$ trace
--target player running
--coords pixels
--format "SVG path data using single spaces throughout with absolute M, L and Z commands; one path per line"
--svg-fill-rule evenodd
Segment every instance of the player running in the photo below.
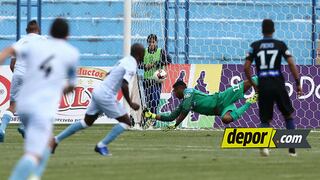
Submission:
M 250 70 L 252 62 L 255 61 L 260 84 L 258 85 L 250 80 L 249 83 L 257 90 L 259 90 L 259 114 L 261 122 L 261 127 L 269 127 L 273 117 L 273 111 L 274 103 L 276 103 L 285 120 L 287 129 L 295 129 L 294 121 L 291 114 L 294 112 L 288 93 L 285 86 L 285 82 L 281 70 L 281 64 L 282 56 L 286 60 L 292 74 L 295 78 L 298 96 L 302 94 L 298 72 L 293 58 L 286 44 L 282 41 L 277 40 L 273 38 L 273 33 L 275 32 L 273 20 L 265 19 L 262 23 L 262 27 L 263 39 L 253 42 L 247 55 L 245 65 L 245 74 L 249 80 L 251 77 L 251 70 Z M 268 149 L 261 149 L 261 155 L 266 156 L 270 155 Z M 296 156 L 295 148 L 289 148 L 289 155 Z
M 187 88 L 186 84 L 182 81 L 177 81 L 173 86 L 173 92 L 178 99 L 183 99 L 178 108 L 169 114 L 154 114 L 147 110 L 145 110 L 144 115 L 146 118 L 155 119 L 161 121 L 172 121 L 176 120 L 175 126 L 169 126 L 168 129 L 173 129 L 177 127 L 186 117 L 190 111 L 196 112 L 205 115 L 212 115 L 221 116 L 224 123 L 228 124 L 237 120 L 251 105 L 257 101 L 257 94 L 250 98 L 246 100 L 245 104 L 239 108 L 236 107 L 234 103 L 239 100 L 244 98 L 244 94 L 251 86 L 248 80 L 242 82 L 235 86 L 229 88 L 222 92 L 218 92 L 210 95 L 194 89 L 192 88 Z M 256 84 L 258 77 L 253 77 L 252 79 Z
M 0 143 L 5 141 L 4 140 L 5 136 L 5 131 L 7 127 L 7 126 L 13 117 L 15 112 L 16 112 L 16 102 L 17 96 L 23 83 L 23 77 L 25 73 L 26 65 L 24 61 L 19 58 L 12 58 L 11 60 L 10 67 L 13 73 L 11 85 L 10 90 L 10 104 L 9 108 L 5 111 L 1 120 L 0 133 Z M 1 52 L 2 55 L 7 57 L 10 56 L 14 56 L 14 53 L 15 49 L 18 49 L 22 47 L 20 46 L 24 46 L 31 42 L 41 40 L 45 40 L 46 38 L 42 36 L 39 35 L 40 29 L 36 21 L 32 19 L 28 24 L 26 29 L 27 35 L 11 46 L 11 47 L 7 48 Z M 24 137 L 24 132 L 23 125 L 21 125 L 18 129 L 19 133 Z
M 17 99 L 17 111 L 25 127 L 26 134 L 25 139 L 24 154 L 13 170 L 9 180 L 24 180 L 34 174 L 39 180 L 43 172 L 51 151 L 48 146 L 53 127 L 52 121 L 55 115 L 63 92 L 66 93 L 71 92 L 76 82 L 76 66 L 79 58 L 79 54 L 78 50 L 66 42 L 69 31 L 68 25 L 66 21 L 62 19 L 56 19 L 53 23 L 51 27 L 50 33 L 53 38 L 46 41 L 33 41 L 24 46 L 15 47 L 14 53 L 18 59 L 21 58 L 26 64 L 26 71 L 24 77 L 24 81 Z M 6 57 L 3 53 L 0 56 L 0 62 L 4 61 Z M 66 86 L 65 78 L 69 79 Z
M 53 149 L 52 153 L 54 153 L 55 149 L 60 142 L 66 138 L 79 131 L 86 128 L 90 127 L 101 114 L 103 113 L 110 118 L 113 118 L 119 121 L 119 123 L 113 127 L 110 133 L 95 146 L 94 150 L 98 153 L 104 156 L 111 155 L 108 149 L 107 145 L 117 138 L 121 134 L 132 125 L 129 117 L 124 107 L 117 101 L 116 96 L 121 87 L 121 89 L 124 97 L 130 106 L 133 110 L 137 110 L 141 107 L 132 101 L 129 95 L 129 91 L 128 84 L 136 73 L 137 68 L 137 64 L 143 60 L 144 54 L 144 49 L 143 45 L 139 44 L 133 44 L 131 47 L 131 56 L 126 57 L 122 59 L 114 66 L 105 79 L 98 87 L 93 90 L 91 102 L 87 110 L 85 115 L 84 120 L 79 121 L 74 123 L 68 127 L 58 135 L 54 139 L 55 145 Z

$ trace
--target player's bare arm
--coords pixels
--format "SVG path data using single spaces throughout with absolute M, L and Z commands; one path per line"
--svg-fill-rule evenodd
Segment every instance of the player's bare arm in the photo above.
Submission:
M 253 81 L 251 77 L 252 77 L 251 68 L 252 62 L 247 58 L 245 63 L 244 65 L 244 69 L 246 77 L 250 85 L 254 88 L 256 92 L 258 92 L 258 88 L 257 86 Z
M 147 109 L 144 110 L 143 115 L 143 116 L 147 118 L 154 119 L 161 121 L 168 122 L 176 121 L 175 125 L 171 128 L 173 129 L 180 125 L 183 120 L 185 119 L 188 114 L 189 113 L 185 113 L 181 112 L 181 106 L 180 106 L 172 112 L 168 114 L 155 114 L 151 112 Z
M 144 69 L 147 70 L 149 70 L 155 67 L 155 64 L 153 62 L 152 64 L 148 64 L 144 65 Z
M 175 126 L 175 128 L 179 126 L 184 119 L 186 118 L 187 114 L 185 114 L 181 113 L 178 117 L 177 119 L 176 117 L 176 122 L 174 126 Z
M 158 120 L 163 121 L 170 122 L 176 120 L 176 118 L 177 118 L 182 115 L 181 108 L 182 107 L 179 107 L 172 112 L 168 114 L 155 114 L 151 112 L 147 109 L 144 110 L 144 117 Z M 182 118 L 181 122 L 183 120 Z M 186 118 L 186 115 L 185 116 Z
M 65 94 L 71 93 L 74 89 L 76 85 L 76 79 L 77 75 L 76 70 L 76 65 L 72 64 L 72 66 L 71 64 L 68 70 L 67 76 L 68 80 L 67 85 L 64 87 L 63 92 Z
M 124 97 L 128 103 L 130 107 L 134 110 L 138 110 L 140 107 L 140 105 L 136 103 L 132 102 L 132 101 L 129 95 L 129 91 L 128 82 L 125 80 L 123 80 L 122 87 L 121 87 L 123 94 Z
M 289 68 L 295 80 L 297 89 L 298 96 L 301 96 L 302 94 L 302 89 L 300 83 L 299 75 L 298 71 L 296 67 L 296 65 L 294 61 L 293 57 L 289 57 L 287 60 Z
M 12 56 L 16 55 L 15 54 L 15 52 L 14 48 L 10 47 L 9 47 L 5 49 L 0 53 L 0 64 L 3 64 L 7 57 Z
M 71 84 L 68 85 L 64 88 L 63 93 L 66 94 L 70 93 L 74 90 L 75 86 L 73 85 L 69 85 Z

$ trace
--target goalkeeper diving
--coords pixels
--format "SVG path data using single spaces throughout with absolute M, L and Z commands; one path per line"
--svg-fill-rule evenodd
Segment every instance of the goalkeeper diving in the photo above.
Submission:
M 183 100 L 175 110 L 170 113 L 157 114 L 151 113 L 148 109 L 144 109 L 143 116 L 148 119 L 147 123 L 155 119 L 161 121 L 168 122 L 176 120 L 175 126 L 169 126 L 168 129 L 175 129 L 186 117 L 190 111 L 210 116 L 221 116 L 222 121 L 226 124 L 233 122 L 238 120 L 241 116 L 252 104 L 256 103 L 258 98 L 258 94 L 256 94 L 250 98 L 247 99 L 245 104 L 238 108 L 233 104 L 240 99 L 244 99 L 244 95 L 251 87 L 251 85 L 247 79 L 234 86 L 230 87 L 223 92 L 219 92 L 212 94 L 206 94 L 202 92 L 192 88 L 187 88 L 187 85 L 182 81 L 177 81 L 173 86 L 173 92 L 176 97 Z M 256 86 L 258 84 L 258 80 L 257 76 L 252 78 L 252 79 Z

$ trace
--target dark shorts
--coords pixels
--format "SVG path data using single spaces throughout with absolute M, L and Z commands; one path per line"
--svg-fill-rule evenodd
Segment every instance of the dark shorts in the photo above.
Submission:
M 294 111 L 292 104 L 287 91 L 283 82 L 279 82 L 275 81 L 276 82 L 268 81 L 259 81 L 259 110 L 260 118 L 261 122 L 268 122 L 273 119 L 273 114 L 274 104 L 276 103 L 278 108 L 284 117 L 291 115 Z

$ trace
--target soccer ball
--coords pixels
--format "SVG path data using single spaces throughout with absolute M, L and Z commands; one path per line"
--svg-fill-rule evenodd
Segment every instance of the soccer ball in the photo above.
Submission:
M 162 82 L 165 81 L 166 77 L 167 79 L 167 72 L 165 70 L 161 69 L 160 69 L 156 71 L 155 71 L 154 75 L 154 79 L 158 82 Z

